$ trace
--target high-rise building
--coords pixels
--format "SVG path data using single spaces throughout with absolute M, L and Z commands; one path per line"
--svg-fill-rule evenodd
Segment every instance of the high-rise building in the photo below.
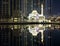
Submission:
M 22 13 L 25 13 L 23 14 L 29 16 L 27 15 L 33 11 L 31 10 L 37 10 L 40 14 L 41 8 L 41 3 L 44 1 L 42 0 L 20 0 L 20 9 Z
M 41 13 L 41 4 L 43 2 L 43 0 L 12 0 L 12 16 L 15 17 L 16 19 L 17 17 L 20 18 L 21 20 L 24 20 L 24 17 L 27 17 L 29 15 L 29 13 L 31 13 L 33 10 L 37 10 L 38 11 L 38 13 Z M 20 18 L 20 17 L 22 17 Z M 22 18 L 22 19 L 21 18 Z
M 11 10 L 12 6 L 11 0 L 0 0 L 0 17 L 6 18 L 7 16 L 7 18 L 11 16 L 12 14 L 12 10 L 11 12 L 12 8 Z
M 2 14 L 2 0 L 0 0 L 0 17 Z
M 41 14 L 41 2 L 42 4 L 43 0 L 0 0 L 0 14 L 1 16 L 0 17 L 12 17 L 10 16 L 15 17 L 17 17 L 22 15 L 23 16 L 28 16 L 29 14 L 30 12 L 31 14 L 32 10 L 37 10 L 39 14 L 40 12 Z

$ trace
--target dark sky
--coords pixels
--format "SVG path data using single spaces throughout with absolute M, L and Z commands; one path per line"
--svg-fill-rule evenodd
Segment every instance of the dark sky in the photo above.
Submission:
M 53 0 L 52 3 L 52 8 L 53 14 L 60 14 L 60 0 Z

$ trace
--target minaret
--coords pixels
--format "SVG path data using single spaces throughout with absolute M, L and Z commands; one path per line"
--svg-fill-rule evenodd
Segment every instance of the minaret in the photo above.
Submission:
M 43 16 L 43 4 L 41 4 L 41 16 Z

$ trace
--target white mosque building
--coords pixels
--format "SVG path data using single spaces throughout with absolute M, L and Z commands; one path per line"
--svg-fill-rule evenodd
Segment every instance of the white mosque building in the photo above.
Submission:
M 37 10 L 33 10 L 32 13 L 30 13 L 28 17 L 29 21 L 36 22 L 41 22 L 45 21 L 45 16 L 43 14 L 43 4 L 41 4 L 41 14 L 38 13 Z

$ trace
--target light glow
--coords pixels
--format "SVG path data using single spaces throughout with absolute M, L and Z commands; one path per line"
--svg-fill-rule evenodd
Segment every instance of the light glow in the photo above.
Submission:
M 28 26 L 30 27 L 28 28 L 30 33 L 34 36 L 37 36 L 38 33 L 41 32 L 41 40 L 43 43 L 43 33 L 45 29 L 45 26 L 44 26 L 40 24 L 41 25 L 33 25 L 33 28 L 32 26 Z

